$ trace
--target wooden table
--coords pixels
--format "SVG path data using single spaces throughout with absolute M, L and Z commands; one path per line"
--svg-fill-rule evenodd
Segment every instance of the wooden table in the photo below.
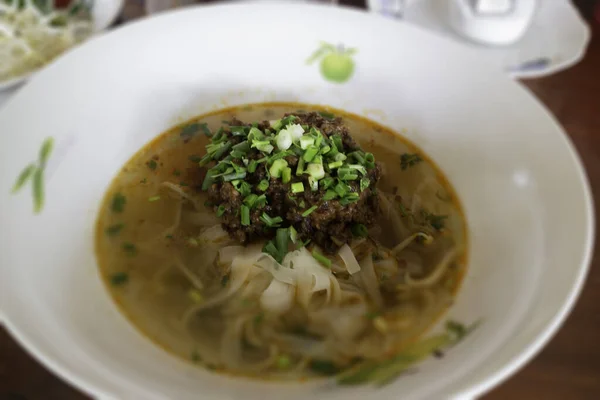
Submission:
M 536 358 L 513 377 L 482 398 L 489 400 L 519 399 L 544 400 L 600 399 L 600 259 L 596 252 L 584 290 L 574 310 L 560 331 Z M 585 59 L 573 68 L 546 78 L 524 81 L 525 85 L 543 102 L 560 121 L 575 144 L 585 164 L 596 200 L 595 204 L 597 211 L 600 197 L 600 22 L 592 22 L 594 0 L 575 1 L 593 26 L 594 34 Z M 59 379 L 45 369 L 15 343 L 5 330 L 0 327 L 0 400 L 82 400 L 88 398 Z M 141 7 L 139 2 L 129 1 L 123 14 L 126 19 L 140 15 Z M 355 5 L 361 5 L 359 0 L 350 0 Z

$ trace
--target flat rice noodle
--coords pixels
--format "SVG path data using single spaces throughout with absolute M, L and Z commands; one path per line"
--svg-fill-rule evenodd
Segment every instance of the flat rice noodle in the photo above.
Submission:
M 201 291 L 204 289 L 204 285 L 198 275 L 194 273 L 184 264 L 180 258 L 176 256 L 173 261 L 173 263 L 182 273 L 190 282 L 195 288 Z
M 389 257 L 382 260 L 374 261 L 374 269 L 380 273 L 384 273 L 389 276 L 393 275 L 397 273 L 399 269 L 397 260 L 393 257 Z
M 406 287 L 411 288 L 423 288 L 430 287 L 436 284 L 444 275 L 447 271 L 449 267 L 452 263 L 459 253 L 459 248 L 455 247 L 448 251 L 442 258 L 435 267 L 431 273 L 427 276 L 421 279 L 416 280 L 411 278 L 407 272 L 406 277 Z
M 235 257 L 241 255 L 245 250 L 245 246 L 227 246 L 220 249 L 218 254 L 219 256 L 219 263 L 222 264 L 228 265 L 232 262 Z
M 231 240 L 227 232 L 222 228 L 221 224 L 217 224 L 210 227 L 205 230 L 197 237 L 197 241 L 201 244 L 210 245 L 220 245 Z
M 366 256 L 360 263 L 361 267 L 361 271 L 355 275 L 359 276 L 361 283 L 367 294 L 376 307 L 380 308 L 383 304 L 383 299 L 379 287 L 379 283 L 376 276 L 371 255 Z
M 271 273 L 274 278 L 275 279 L 283 283 L 286 283 L 292 285 L 296 285 L 296 272 L 292 269 L 285 267 L 280 264 L 271 256 L 267 254 L 262 254 L 260 258 L 255 262 L 255 265 Z
M 182 216 L 182 219 L 188 223 L 197 226 L 213 226 L 220 223 L 218 217 L 212 212 L 199 211 L 195 212 L 185 211 Z
M 244 335 L 246 331 L 246 326 L 253 323 L 253 315 L 244 315 L 238 317 L 230 324 L 224 332 L 221 338 L 221 355 L 223 363 L 230 368 L 236 370 L 245 370 L 255 373 L 265 369 L 271 365 L 277 360 L 278 350 L 275 345 L 270 345 L 267 349 L 268 353 L 265 358 L 257 360 L 250 360 L 244 356 L 244 351 L 243 344 L 245 339 Z
M 400 216 L 396 210 L 392 201 L 389 200 L 385 194 L 379 195 L 379 198 L 383 213 L 382 212 L 382 216 L 385 216 L 381 220 L 382 225 L 389 226 L 393 230 L 395 238 L 391 242 L 397 241 L 404 237 L 408 236 L 410 232 L 408 230 L 405 226 Z
M 429 244 L 433 241 L 433 237 L 425 233 L 421 232 L 417 232 L 417 233 L 411 235 L 407 238 L 405 239 L 397 245 L 391 250 L 391 254 L 395 256 L 403 250 L 419 237 L 420 237 L 424 238 L 425 242 L 425 244 Z
M 231 266 L 230 277 L 227 287 L 206 301 L 195 306 L 186 312 L 183 319 L 188 320 L 195 314 L 220 305 L 228 299 L 239 290 L 242 286 L 250 277 L 250 272 L 253 267 L 252 262 L 245 257 L 239 256 L 233 259 Z
M 352 275 L 360 272 L 361 268 L 352 251 L 350 247 L 345 243 L 340 249 L 338 253 L 339 257 L 341 258 L 345 265 L 348 272 Z
M 297 355 L 310 358 L 328 358 L 327 354 L 329 352 L 325 343 L 323 340 L 310 338 L 287 334 L 275 333 L 271 338 L 274 342 L 278 344 L 280 349 L 285 353 Z
M 288 311 L 292 308 L 295 295 L 295 287 L 289 284 L 281 282 L 275 279 L 272 279 L 269 285 L 260 297 L 260 304 L 262 309 L 271 314 L 278 315 L 282 314 Z
M 350 341 L 364 331 L 368 324 L 366 316 L 368 310 L 366 304 L 364 302 L 342 307 L 331 307 L 322 309 L 309 313 L 309 319 L 312 326 L 317 326 L 317 330 L 326 334 L 331 333 L 339 340 Z
M 166 181 L 161 183 L 161 186 L 171 191 L 176 194 L 181 198 L 190 201 L 194 206 L 195 210 L 202 210 L 203 204 L 201 204 L 200 200 L 194 196 L 190 194 L 185 192 L 183 188 L 179 185 L 175 184 L 171 182 Z
M 237 370 L 244 368 L 244 361 L 242 357 L 243 348 L 242 350 L 244 328 L 246 321 L 249 317 L 247 316 L 242 316 L 235 318 L 234 322 L 230 322 L 221 337 L 221 354 L 222 362 L 228 367 Z

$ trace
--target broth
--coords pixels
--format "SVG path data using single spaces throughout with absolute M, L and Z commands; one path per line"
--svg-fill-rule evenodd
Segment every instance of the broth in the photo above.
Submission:
M 466 223 L 455 193 L 441 171 L 413 144 L 374 122 L 345 112 L 306 104 L 271 103 L 225 109 L 197 117 L 162 134 L 135 154 L 119 172 L 105 195 L 97 222 L 96 251 L 101 276 L 118 307 L 142 333 L 167 350 L 189 361 L 221 371 L 264 378 L 295 379 L 329 374 L 350 368 L 365 361 L 382 360 L 406 348 L 425 332 L 451 304 L 466 269 Z M 253 267 L 250 277 L 218 307 L 202 308 L 229 289 L 236 279 L 231 262 L 224 266 L 219 251 L 239 244 L 222 235 L 218 221 L 211 208 L 202 209 L 208 200 L 207 193 L 191 189 L 199 180 L 197 165 L 211 139 L 202 133 L 206 128 L 213 133 L 233 117 L 245 122 L 272 120 L 286 113 L 297 113 L 305 110 L 316 111 L 341 117 L 353 137 L 364 150 L 372 153 L 383 168 L 378 190 L 382 211 L 377 223 L 368 231 L 373 241 L 366 253 L 369 259 L 358 260 L 364 266 L 357 278 L 340 267 L 344 264 L 334 257 L 332 271 L 319 271 L 338 284 L 312 294 L 307 312 L 295 301 L 285 313 L 264 312 L 264 298 L 254 295 L 265 290 L 274 279 L 271 275 Z M 365 264 L 373 264 L 373 277 L 382 296 L 380 308 L 361 289 L 367 280 Z M 371 239 L 353 240 L 350 247 L 357 256 Z M 338 290 L 339 300 L 335 307 L 328 303 L 330 291 Z M 403 243 L 404 247 L 392 258 L 389 251 Z M 240 252 L 251 250 L 231 249 Z

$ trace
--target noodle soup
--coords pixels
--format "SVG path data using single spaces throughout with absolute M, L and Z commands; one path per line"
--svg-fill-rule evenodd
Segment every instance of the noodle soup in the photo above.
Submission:
M 454 337 L 445 336 L 423 341 L 418 340 L 451 304 L 465 271 L 467 247 L 466 223 L 456 196 L 443 174 L 417 147 L 372 121 L 345 112 L 304 104 L 273 103 L 225 109 L 201 116 L 169 130 L 135 154 L 120 171 L 105 196 L 97 223 L 96 248 L 101 276 L 120 309 L 142 333 L 165 349 L 189 361 L 219 371 L 264 378 L 291 379 L 334 375 L 347 384 L 368 380 L 384 383 L 406 368 L 397 364 L 398 356 L 407 352 L 415 362 L 451 343 Z M 464 327 L 449 325 L 450 330 L 464 334 Z

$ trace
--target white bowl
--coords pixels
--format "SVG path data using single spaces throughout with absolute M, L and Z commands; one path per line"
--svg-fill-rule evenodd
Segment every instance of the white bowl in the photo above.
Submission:
M 92 2 L 92 16 L 94 24 L 94 31 L 98 33 L 108 28 L 117 18 L 124 4 L 124 0 L 97 0 Z M 0 81 L 0 91 L 6 90 L 24 82 L 37 72 L 36 70 L 8 80 Z
M 2 189 L 0 257 L 0 307 L 6 328 L 39 360 L 67 380 L 91 395 L 125 399 L 304 399 L 315 396 L 321 399 L 429 399 L 475 396 L 493 387 L 529 360 L 556 331 L 574 303 L 585 276 L 592 248 L 594 220 L 589 184 L 575 150 L 554 118 L 524 89 L 490 65 L 483 64 L 474 51 L 411 26 L 353 10 L 312 5 L 238 4 L 200 7 L 171 12 L 117 29 L 70 52 L 42 71 L 0 110 L 0 182 Z M 482 325 L 441 360 L 431 359 L 420 365 L 417 373 L 406 375 L 380 390 L 372 387 L 338 388 L 322 381 L 304 383 L 267 383 L 212 374 L 169 355 L 146 339 L 117 311 L 99 278 L 93 251 L 94 224 L 101 198 L 114 175 L 132 154 L 162 131 L 185 118 L 225 106 L 263 101 L 294 101 L 325 104 L 363 115 L 401 132 L 428 153 L 448 175 L 465 208 L 471 240 L 469 272 L 448 317 L 468 323 L 483 317 Z M 56 144 L 45 170 L 45 209 L 34 216 L 29 186 L 14 196 L 8 193 L 21 169 L 37 158 L 42 141 L 52 136 Z M 332 70 L 343 83 L 327 82 L 317 65 L 305 63 L 322 40 L 358 49 L 352 57 L 354 75 Z

